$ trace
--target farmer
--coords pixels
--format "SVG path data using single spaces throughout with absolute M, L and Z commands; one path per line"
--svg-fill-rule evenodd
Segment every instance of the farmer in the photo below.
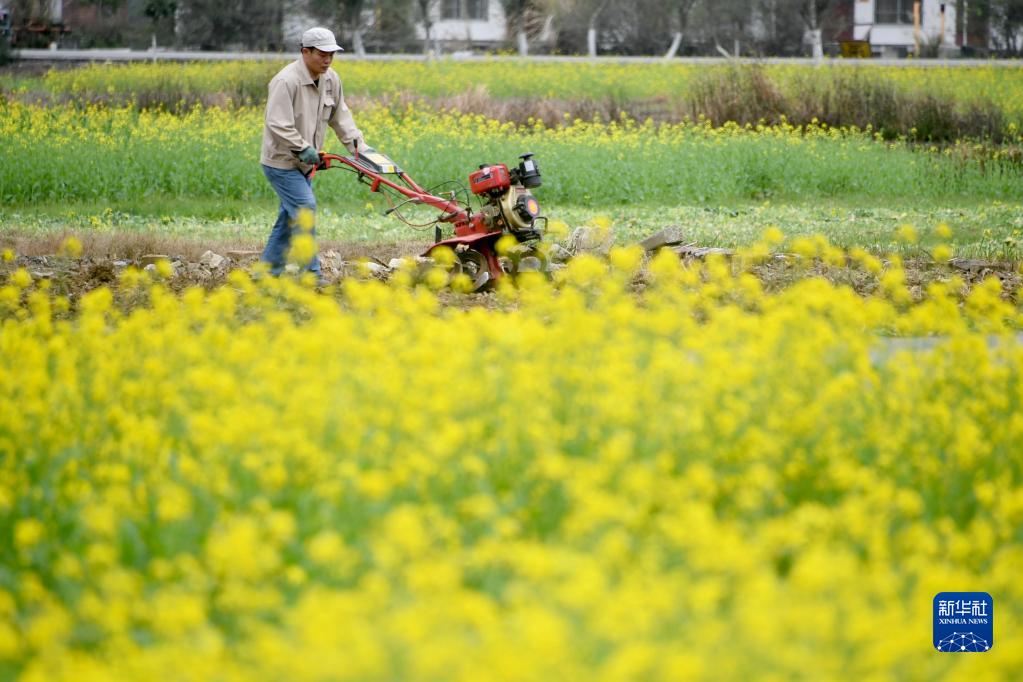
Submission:
M 330 126 L 345 147 L 355 155 L 365 144 L 362 133 L 356 126 L 351 113 L 344 100 L 340 80 L 336 72 L 330 68 L 335 52 L 342 50 L 331 31 L 321 27 L 308 29 L 301 37 L 301 57 L 282 69 L 269 83 L 261 157 L 263 172 L 280 199 L 279 213 L 261 258 L 276 276 L 283 271 L 295 225 L 311 230 L 316 203 L 309 175 L 319 159 L 318 152 L 324 145 L 326 124 Z M 318 256 L 314 255 L 306 267 L 323 283 Z

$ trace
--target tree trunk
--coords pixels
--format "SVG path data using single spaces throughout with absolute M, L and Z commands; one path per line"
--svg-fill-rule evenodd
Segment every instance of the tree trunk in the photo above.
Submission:
M 587 39 L 588 53 L 589 57 L 594 58 L 597 56 L 597 31 L 596 24 L 597 16 L 596 14 L 591 17 L 588 27 L 587 34 Z
M 808 20 L 810 31 L 810 35 L 812 46 L 812 54 L 815 64 L 820 64 L 823 59 L 822 33 L 817 14 L 816 0 L 807 0 L 808 6 Z
M 366 53 L 363 41 L 362 30 L 358 27 L 354 27 L 352 35 L 353 49 L 356 55 L 360 57 L 364 57 Z
M 423 54 L 427 56 L 431 55 L 432 25 L 430 14 L 430 8 L 432 4 L 430 0 L 418 0 L 418 5 L 422 19 L 424 31 L 423 48 Z
M 674 34 L 673 40 L 667 52 L 663 57 L 667 60 L 673 59 L 677 54 L 682 42 L 683 36 L 682 32 L 679 31 Z
M 812 54 L 814 62 L 818 65 L 822 63 L 823 57 L 822 30 L 818 29 L 810 31 L 812 46 Z
M 963 0 L 962 5 L 962 39 L 961 46 L 965 48 L 969 46 L 968 33 L 968 23 L 969 5 L 968 0 Z
M 517 33 L 517 46 L 519 55 L 523 57 L 528 56 L 529 49 L 528 48 L 528 38 L 524 27 L 520 27 Z

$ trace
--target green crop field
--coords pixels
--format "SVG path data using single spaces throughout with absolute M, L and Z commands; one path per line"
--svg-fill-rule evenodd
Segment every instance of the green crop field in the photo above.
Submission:
M 885 140 L 867 131 L 823 126 L 752 126 L 622 121 L 605 123 L 570 120 L 559 126 L 515 124 L 468 113 L 440 113 L 427 108 L 391 108 L 374 103 L 358 114 L 369 143 L 390 154 L 424 186 L 438 186 L 453 179 L 464 186 L 468 171 L 481 162 L 512 161 L 525 150 L 536 153 L 546 180 L 539 193 L 550 216 L 579 225 L 596 216 L 613 216 L 625 239 L 680 222 L 696 238 L 719 244 L 746 244 L 759 226 L 777 224 L 792 235 L 821 231 L 839 243 L 883 248 L 888 242 L 876 217 L 890 214 L 890 231 L 907 222 L 925 230 L 944 220 L 962 228 L 962 245 L 971 253 L 987 252 L 1019 236 L 1013 209 L 1023 188 L 1023 165 L 1012 149 L 973 141 L 944 146 Z M 0 150 L 0 218 L 9 229 L 29 229 L 37 225 L 91 228 L 109 212 L 125 215 L 124 225 L 195 218 L 244 225 L 247 237 L 259 236 L 261 216 L 273 215 L 273 194 L 257 168 L 262 114 L 257 108 L 196 108 L 182 114 L 103 106 L 48 106 L 13 102 L 0 105 L 0 129 L 8 143 Z M 333 172 L 316 179 L 326 234 L 336 239 L 401 238 L 400 224 L 377 218 L 386 205 L 346 173 Z M 756 219 L 723 231 L 716 211 L 748 215 L 756 207 Z M 49 150 L 49 161 L 39 164 L 36 155 L 41 143 Z M 326 149 L 340 148 L 335 140 Z

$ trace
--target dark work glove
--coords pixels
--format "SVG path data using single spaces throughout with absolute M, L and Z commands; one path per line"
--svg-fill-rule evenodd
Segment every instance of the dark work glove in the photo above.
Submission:
M 319 163 L 320 159 L 318 152 L 311 146 L 309 146 L 300 151 L 298 155 L 299 160 L 308 165 L 314 165 Z

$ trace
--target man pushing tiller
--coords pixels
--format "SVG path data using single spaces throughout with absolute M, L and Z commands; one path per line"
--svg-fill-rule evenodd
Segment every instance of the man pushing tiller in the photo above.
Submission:
M 390 206 L 386 213 L 416 228 L 434 227 L 435 241 L 425 254 L 434 257 L 441 249 L 454 253 L 451 276 L 467 275 L 473 290 L 486 289 L 506 273 L 517 273 L 524 269 L 546 271 L 546 256 L 537 247 L 542 238 L 541 225 L 547 225 L 531 189 L 541 186 L 540 170 L 531 153 L 522 154 L 517 167 L 484 162 L 468 176 L 468 187 L 437 194 L 420 186 L 389 157 L 367 146 L 343 98 L 340 80 L 330 66 L 334 53 L 340 50 L 331 31 L 317 27 L 303 33 L 301 57 L 281 71 L 270 81 L 261 159 L 264 173 L 281 200 L 278 217 L 262 256 L 274 275 L 282 273 L 296 226 L 314 233 L 313 220 L 316 203 L 311 184 L 317 169 L 343 168 L 352 172 L 375 193 L 383 194 Z M 414 224 L 401 213 L 404 206 L 427 205 L 439 212 L 426 224 Z M 353 157 L 321 152 L 328 123 Z M 304 267 L 315 274 L 320 284 L 325 283 L 315 254 Z M 498 240 L 507 235 L 516 247 L 499 253 Z M 442 226 L 448 227 L 452 233 L 446 236 Z
M 283 271 L 299 215 L 308 210 L 309 224 L 301 227 L 310 229 L 314 236 L 313 218 L 316 208 L 316 200 L 312 189 L 311 174 L 320 160 L 318 150 L 324 146 L 326 125 L 330 126 L 344 146 L 357 157 L 359 148 L 365 148 L 365 142 L 344 99 L 339 76 L 331 67 L 334 54 L 343 49 L 336 43 L 334 34 L 326 28 L 316 27 L 304 32 L 301 41 L 301 56 L 283 69 L 270 82 L 266 110 L 261 157 L 263 172 L 280 199 L 279 213 L 261 258 L 276 276 Z M 304 268 L 315 274 L 319 282 L 323 283 L 318 256 L 314 255 Z

